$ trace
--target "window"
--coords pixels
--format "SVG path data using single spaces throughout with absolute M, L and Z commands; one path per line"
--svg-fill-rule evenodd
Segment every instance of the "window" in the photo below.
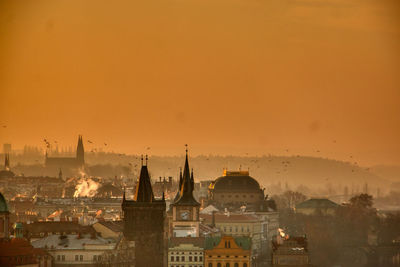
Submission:
M 245 263 L 244 262 L 243 267 L 247 267 L 247 263 Z
M 61 259 L 61 255 L 57 255 L 57 261 L 60 261 Z
M 62 255 L 62 261 L 65 261 L 65 255 Z
M 192 259 L 192 256 L 189 256 L 189 260 L 191 263 Z
M 221 263 L 217 263 L 217 267 L 221 267 Z
M 176 261 L 180 262 L 179 261 L 179 256 L 176 256 Z
M 83 261 L 83 255 L 80 255 L 80 261 Z
M 171 256 L 171 261 L 174 261 L 174 256 Z
M 201 262 L 203 261 L 203 257 L 201 255 L 199 258 L 200 263 Z
M 235 262 L 234 267 L 239 267 L 239 265 L 240 264 L 236 263 Z
M 75 261 L 78 261 L 79 259 L 79 255 L 75 255 Z
M 227 264 L 224 266 L 229 267 L 230 267 L 230 264 L 229 263 L 225 263 Z
M 194 259 L 194 261 L 197 261 L 197 256 L 195 256 Z
M 213 265 L 214 264 L 210 263 L 209 262 L 208 267 L 213 267 Z
M 185 257 L 183 256 L 181 256 L 181 261 L 185 261 Z

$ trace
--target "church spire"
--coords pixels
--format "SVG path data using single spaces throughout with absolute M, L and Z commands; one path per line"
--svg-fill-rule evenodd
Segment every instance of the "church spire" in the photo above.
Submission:
M 126 189 L 124 185 L 123 192 L 123 202 L 125 202 L 126 198 Z
M 76 159 L 79 163 L 79 164 L 83 166 L 84 164 L 84 151 L 83 140 L 81 135 L 78 136 L 78 141 L 76 155 Z
M 182 173 L 182 168 L 180 167 L 179 181 L 179 185 L 176 196 L 175 195 L 174 202 L 176 202 L 178 200 L 181 195 L 180 193 L 182 185 L 183 180 Z
M 180 195 L 179 199 L 175 202 L 175 204 L 179 204 L 188 205 L 186 204 L 193 205 L 201 205 L 194 199 L 193 194 L 193 190 L 194 188 L 191 175 L 190 173 L 188 157 L 188 152 L 187 145 L 185 145 L 186 147 L 186 153 L 185 164 L 183 172 L 182 185 L 180 189 Z
M 4 164 L 5 170 L 8 170 L 6 171 L 10 170 L 9 154 L 10 153 L 8 153 L 6 154 L 5 155 L 5 166 Z
M 154 201 L 154 197 L 151 184 L 150 178 L 147 167 L 147 154 L 146 156 L 146 165 L 142 165 L 140 174 L 139 179 L 136 186 L 136 192 L 134 200 L 138 202 L 152 202 Z M 143 155 L 142 158 L 143 160 Z

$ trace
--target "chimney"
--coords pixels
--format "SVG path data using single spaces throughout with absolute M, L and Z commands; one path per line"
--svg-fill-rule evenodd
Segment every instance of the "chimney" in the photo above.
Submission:
M 214 227 L 215 227 L 215 215 L 216 211 L 212 211 L 212 219 L 211 226 Z

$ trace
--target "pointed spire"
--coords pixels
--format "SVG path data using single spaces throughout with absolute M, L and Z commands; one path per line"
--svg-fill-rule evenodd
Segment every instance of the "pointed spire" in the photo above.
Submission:
M 81 135 L 78 135 L 78 141 L 76 153 L 76 158 L 80 165 L 84 166 L 84 151 L 83 140 Z
M 176 196 L 175 195 L 174 202 L 175 202 L 180 198 L 181 194 L 181 189 L 183 181 L 182 172 L 182 168 L 180 167 L 179 181 L 179 185 Z
M 6 155 L 5 153 L 5 166 L 4 164 L 5 170 L 9 170 L 10 169 L 9 154 L 8 152 Z
M 143 163 L 142 164 L 140 175 L 136 187 L 136 192 L 134 200 L 138 202 L 153 202 L 154 198 L 150 178 L 147 167 L 147 165 L 143 165 Z M 143 161 L 143 157 L 142 156 L 142 161 Z
M 62 169 L 60 167 L 59 172 L 59 174 L 58 175 L 61 180 L 63 176 L 62 172 Z
M 179 199 L 173 204 L 194 205 L 201 205 L 193 198 L 194 180 L 192 183 L 192 178 L 190 172 L 188 158 L 188 152 L 187 145 L 185 145 L 186 147 L 186 152 L 185 163 L 183 172 L 182 183 L 180 190 L 180 195 Z

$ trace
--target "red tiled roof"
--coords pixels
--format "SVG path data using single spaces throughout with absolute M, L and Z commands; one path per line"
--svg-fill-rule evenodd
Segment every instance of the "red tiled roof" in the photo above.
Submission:
M 41 249 L 34 248 L 27 240 L 20 238 L 15 238 L 10 240 L 4 240 L 0 241 L 0 266 L 11 266 L 37 263 L 37 256 L 44 256 L 49 254 Z

